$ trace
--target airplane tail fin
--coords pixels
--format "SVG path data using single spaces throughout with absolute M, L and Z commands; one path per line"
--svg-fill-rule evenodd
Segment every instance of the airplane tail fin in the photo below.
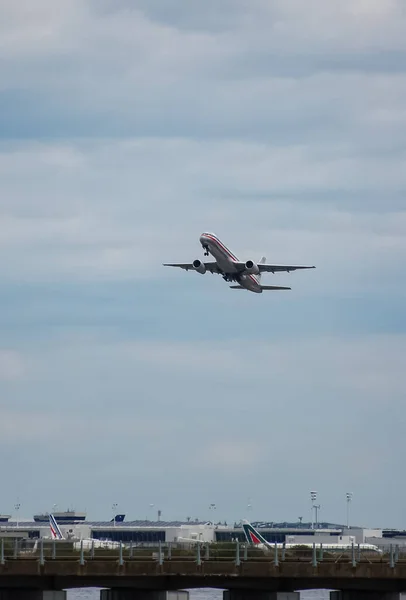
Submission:
M 260 259 L 258 264 L 260 265 L 261 264 L 265 264 L 266 262 L 266 257 L 264 256 L 262 256 L 261 259 Z M 255 277 L 257 277 L 259 284 L 261 280 L 261 273 L 260 273 Z
M 125 514 L 118 514 L 113 517 L 110 522 L 114 522 L 116 523 L 120 522 L 124 522 L 125 518 Z
M 49 514 L 49 521 L 52 539 L 64 539 L 63 535 L 57 522 L 53 514 Z
M 243 525 L 244 532 L 247 540 L 251 545 L 257 545 L 262 544 L 269 545 L 269 543 L 248 521 L 244 520 Z

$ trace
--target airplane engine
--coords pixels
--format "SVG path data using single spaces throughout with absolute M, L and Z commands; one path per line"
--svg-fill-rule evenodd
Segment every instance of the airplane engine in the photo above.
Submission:
M 249 274 L 253 274 L 255 275 L 259 274 L 259 270 L 258 265 L 251 260 L 247 260 L 245 264 L 245 272 Z
M 193 261 L 193 267 L 197 272 L 201 274 L 205 274 L 206 270 L 206 268 L 204 264 L 198 259 L 197 259 Z

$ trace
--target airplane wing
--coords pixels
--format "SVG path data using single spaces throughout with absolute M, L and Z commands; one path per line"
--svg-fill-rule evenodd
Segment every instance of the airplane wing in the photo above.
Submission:
M 284 265 L 278 265 L 262 263 L 258 263 L 259 272 L 270 272 L 274 273 L 279 272 L 288 272 L 301 269 L 311 269 L 316 267 L 314 266 L 306 266 Z M 246 269 L 246 264 L 243 262 L 234 263 L 238 270 L 242 272 Z
M 282 265 L 262 264 L 258 264 L 258 265 L 260 272 L 273 272 L 271 273 L 280 272 L 288 272 L 296 270 L 305 269 L 312 269 L 316 267 L 314 266 L 298 266 Z
M 167 266 L 176 267 L 186 270 L 186 271 L 191 270 L 195 270 L 193 264 L 191 263 L 170 263 L 168 264 L 163 264 L 163 266 Z M 218 269 L 217 263 L 214 261 L 212 262 L 206 262 L 202 263 L 206 268 L 206 270 L 212 273 L 216 273 L 218 274 L 222 272 Z

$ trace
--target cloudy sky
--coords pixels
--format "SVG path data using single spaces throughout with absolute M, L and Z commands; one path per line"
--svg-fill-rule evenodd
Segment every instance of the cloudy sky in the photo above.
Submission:
M 345 522 L 345 493 L 353 491 L 352 520 L 362 525 L 406 527 L 404 470 L 406 410 L 406 260 L 406 9 L 402 0 L 205 0 L 20 0 L 0 0 L 0 417 L 1 512 L 14 513 L 15 502 L 21 502 L 20 517 L 51 508 L 86 510 L 91 519 L 111 518 L 113 502 L 130 518 L 153 517 L 159 507 L 163 518 L 210 517 L 209 504 L 216 503 L 218 519 L 310 519 L 310 490 L 318 490 L 322 519 Z M 203 230 L 215 231 L 240 258 L 317 265 L 314 271 L 264 276 L 268 283 L 293 286 L 291 292 L 259 295 L 232 292 L 220 278 L 162 268 L 162 262 L 192 260 L 203 255 L 198 239 Z

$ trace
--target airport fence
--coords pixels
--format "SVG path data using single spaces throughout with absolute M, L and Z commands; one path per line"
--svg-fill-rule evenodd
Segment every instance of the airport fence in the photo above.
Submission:
M 154 561 L 162 565 L 164 561 L 189 561 L 201 564 L 206 561 L 222 561 L 233 562 L 237 565 L 244 561 L 272 561 L 276 566 L 284 562 L 310 562 L 315 566 L 322 562 L 336 563 L 351 562 L 354 567 L 360 563 L 386 563 L 393 567 L 400 562 L 406 562 L 406 546 L 389 545 L 376 551 L 354 544 L 349 549 L 333 550 L 324 548 L 322 544 L 315 544 L 311 547 L 297 545 L 293 548 L 277 545 L 265 551 L 257 549 L 241 542 L 225 543 L 159 543 L 159 545 L 127 543 L 96 540 L 81 540 L 77 541 L 37 539 L 0 538 L 0 564 L 4 565 L 7 561 L 24 560 L 36 560 L 41 564 L 54 560 L 67 560 L 78 561 L 82 564 L 89 560 L 113 560 L 123 564 L 127 561 Z

